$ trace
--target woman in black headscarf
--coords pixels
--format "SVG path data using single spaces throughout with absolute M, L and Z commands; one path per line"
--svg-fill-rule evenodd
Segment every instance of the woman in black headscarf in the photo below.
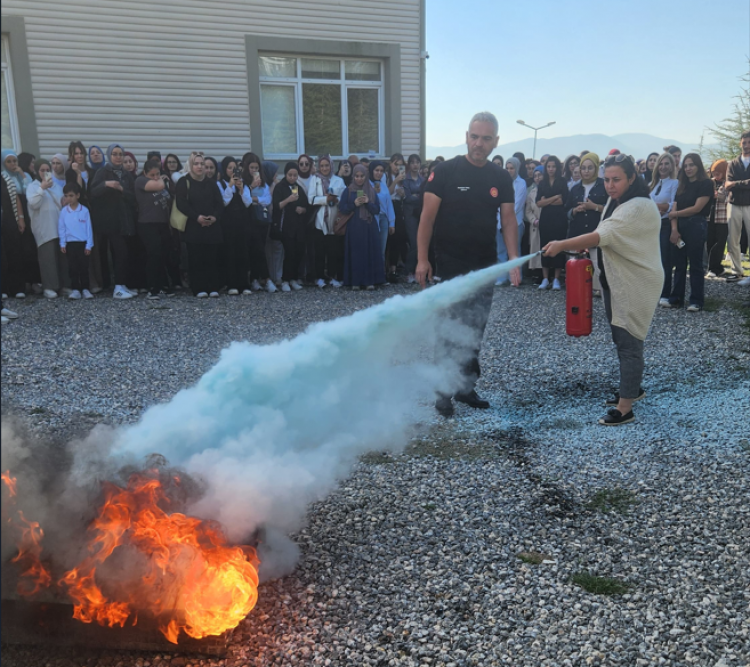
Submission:
M 98 252 L 102 270 L 103 288 L 109 284 L 109 268 L 106 248 L 111 245 L 114 264 L 114 281 L 115 285 L 113 295 L 114 299 L 128 299 L 137 295 L 137 291 L 126 287 L 128 268 L 128 254 L 127 237 L 133 236 L 136 230 L 135 209 L 135 189 L 133 175 L 123 168 L 124 150 L 120 144 L 114 143 L 107 148 L 107 164 L 95 172 L 89 187 L 92 224 L 95 235 L 94 252 Z
M 309 203 L 305 189 L 298 182 L 299 175 L 297 162 L 288 162 L 284 167 L 285 178 L 275 185 L 272 199 L 273 207 L 273 227 L 281 226 L 284 254 L 282 284 L 282 291 L 288 292 L 292 289 L 298 290 L 303 288 L 299 281 L 299 270 L 305 251 L 305 242 L 309 212 Z
M 344 284 L 355 290 L 365 287 L 371 290 L 374 286 L 385 282 L 385 269 L 382 255 L 380 234 L 377 221 L 380 210 L 380 205 L 377 194 L 369 181 L 368 169 L 359 163 L 353 169 L 352 182 L 342 194 L 339 203 L 339 212 L 353 214 L 346 226 L 345 249 Z

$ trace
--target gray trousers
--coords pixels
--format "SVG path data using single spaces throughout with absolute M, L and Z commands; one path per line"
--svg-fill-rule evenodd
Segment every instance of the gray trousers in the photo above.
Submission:
M 42 284 L 44 289 L 57 292 L 68 283 L 66 277 L 68 273 L 67 264 L 67 259 L 60 250 L 59 239 L 55 238 L 43 244 L 37 248 L 38 258 Z
M 281 241 L 275 240 L 269 238 L 266 242 L 265 248 L 267 263 L 271 280 L 275 283 L 280 283 L 282 279 L 284 255 L 284 249 Z
M 639 396 L 644 370 L 644 341 L 637 339 L 625 329 L 612 324 L 611 291 L 602 289 L 602 295 L 608 320 L 611 328 L 613 342 L 616 346 L 620 365 L 620 374 L 619 393 L 621 398 L 634 399 Z

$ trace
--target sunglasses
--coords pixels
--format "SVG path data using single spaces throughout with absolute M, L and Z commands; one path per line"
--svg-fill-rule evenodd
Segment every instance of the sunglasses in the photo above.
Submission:
M 623 154 L 616 155 L 608 156 L 605 160 L 605 165 L 619 164 L 626 160 L 633 162 L 633 159 L 629 155 Z
M 309 166 L 310 164 L 311 163 L 304 161 L 306 162 L 299 162 L 299 166 Z

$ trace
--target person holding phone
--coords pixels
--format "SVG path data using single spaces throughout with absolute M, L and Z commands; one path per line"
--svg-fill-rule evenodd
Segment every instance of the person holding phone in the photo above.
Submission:
M 88 206 L 88 187 L 92 180 L 95 171 L 86 163 L 86 150 L 82 142 L 78 141 L 74 141 L 69 143 L 68 152 L 68 160 L 69 166 L 65 173 L 65 179 L 67 183 L 76 182 L 81 190 L 81 203 Z
M 284 250 L 282 284 L 281 288 L 283 292 L 303 289 L 299 279 L 299 270 L 304 257 L 307 221 L 309 214 L 309 203 L 306 190 L 298 184 L 299 173 L 297 162 L 288 162 L 284 169 L 284 178 L 275 186 L 273 196 L 273 222 L 275 227 L 281 227 L 282 239 Z
M 30 216 L 31 229 L 36 243 L 44 297 L 48 299 L 55 299 L 66 282 L 67 264 L 59 248 L 58 221 L 62 206 L 63 190 L 51 179 L 51 166 L 48 160 L 41 159 L 36 166 L 36 177 L 27 187 L 26 194 Z
M 679 184 L 676 177 L 677 171 L 675 160 L 669 152 L 664 152 L 657 160 L 653 178 L 649 186 L 650 197 L 657 207 L 661 215 L 660 246 L 661 257 L 664 274 L 664 283 L 659 304 L 662 307 L 669 307 L 669 297 L 671 293 L 673 269 L 672 245 L 670 241 L 671 231 L 671 224 L 669 220 L 669 214 L 674 204 L 677 188 Z
M 541 246 L 546 246 L 550 241 L 563 239 L 567 238 L 568 226 L 567 213 L 565 209 L 565 205 L 568 195 L 568 189 L 565 179 L 562 174 L 562 165 L 556 156 L 550 155 L 546 161 L 544 178 L 538 187 L 537 198 L 537 204 L 541 210 L 539 225 Z M 551 286 L 553 290 L 561 290 L 560 278 L 562 270 L 565 266 L 566 259 L 564 255 L 551 256 L 545 255 L 542 259 L 543 282 L 538 287 L 543 290 L 550 288 L 549 274 L 550 269 L 554 269 L 554 279 Z
M 205 178 L 204 169 L 204 158 L 202 153 L 193 152 L 187 160 L 188 173 L 177 182 L 176 191 L 176 206 L 188 218 L 183 236 L 187 245 L 189 281 L 190 287 L 197 298 L 218 298 L 221 285 L 219 270 L 219 264 L 223 241 L 222 229 L 218 221 L 224 206 L 222 195 L 214 182 Z
M 247 152 L 242 159 L 242 175 L 245 183 L 250 190 L 251 198 L 248 242 L 249 264 L 251 280 L 250 289 L 257 291 L 265 288 L 269 293 L 276 292 L 276 287 L 270 277 L 269 267 L 266 255 L 266 243 L 268 239 L 270 226 L 272 197 L 262 169 L 262 161 L 259 156 L 252 152 Z
M 220 169 L 221 176 L 217 182 L 224 204 L 224 208 L 221 218 L 221 225 L 223 238 L 225 282 L 228 288 L 228 295 L 232 296 L 252 294 L 248 284 L 249 257 L 250 215 L 249 208 L 253 202 L 251 193 L 243 178 L 243 169 L 232 156 L 227 156 L 222 161 Z
M 378 197 L 380 209 L 377 219 L 378 228 L 380 233 L 380 237 L 384 266 L 385 268 L 386 249 L 388 240 L 395 232 L 395 221 L 396 219 L 394 205 L 391 198 L 390 190 L 385 183 L 385 173 L 386 165 L 382 162 L 377 160 L 370 163 L 369 168 L 370 184 L 374 189 Z
M 344 285 L 351 286 L 353 290 L 358 290 L 362 287 L 372 291 L 375 285 L 385 283 L 385 271 L 382 256 L 380 234 L 377 223 L 380 207 L 378 196 L 368 178 L 368 169 L 362 164 L 358 164 L 353 167 L 352 183 L 342 194 L 339 204 L 340 212 L 353 214 L 346 225 L 344 271 Z

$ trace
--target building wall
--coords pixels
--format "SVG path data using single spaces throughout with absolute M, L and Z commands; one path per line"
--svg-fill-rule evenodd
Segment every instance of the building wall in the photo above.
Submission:
M 47 156 L 64 149 L 72 138 L 103 146 L 115 140 L 142 158 L 149 149 L 174 152 L 184 157 L 191 149 L 217 156 L 245 152 L 250 146 L 249 98 L 245 38 L 248 34 L 293 38 L 400 43 L 401 47 L 401 150 L 406 153 L 420 151 L 420 0 L 385 0 L 372 4 L 325 0 L 233 0 L 162 0 L 158 3 L 145 0 L 2 0 L 2 14 L 24 16 L 40 154 Z M 25 84 L 16 77 L 16 89 Z

